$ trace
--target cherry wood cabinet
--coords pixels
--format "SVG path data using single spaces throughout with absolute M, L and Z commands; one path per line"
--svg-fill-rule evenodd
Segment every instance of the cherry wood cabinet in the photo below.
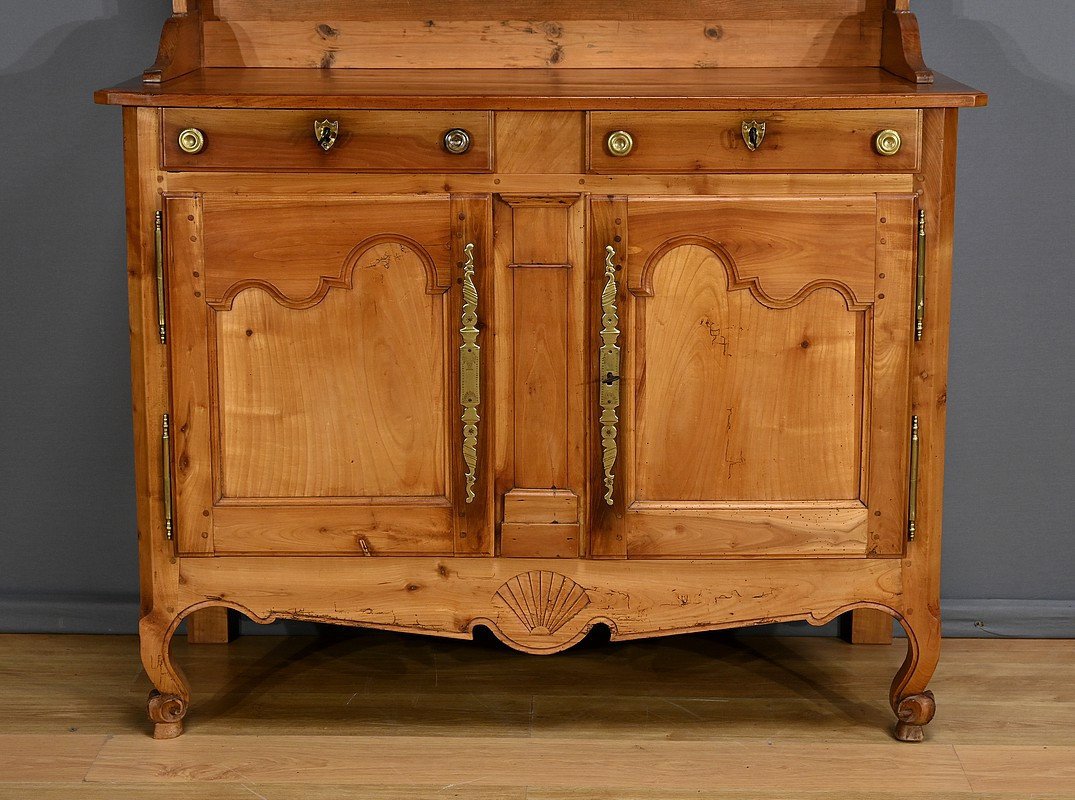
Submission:
M 484 626 L 510 647 L 536 655 L 563 652 L 600 623 L 618 640 L 792 620 L 822 624 L 845 612 L 892 615 L 908 633 L 909 653 L 890 690 L 900 740 L 919 740 L 935 709 L 928 685 L 940 651 L 939 550 L 957 108 L 984 105 L 985 95 L 927 70 L 919 52 L 917 23 L 905 0 L 643 2 L 629 9 L 612 3 L 459 2 L 175 0 L 155 65 L 139 80 L 97 93 L 98 101 L 123 106 L 144 665 L 156 687 L 148 706 L 159 739 L 180 734 L 191 693 L 169 650 L 178 623 L 230 608 L 261 622 L 289 617 L 467 639 Z M 226 625 L 196 624 L 192 630 L 226 639 Z

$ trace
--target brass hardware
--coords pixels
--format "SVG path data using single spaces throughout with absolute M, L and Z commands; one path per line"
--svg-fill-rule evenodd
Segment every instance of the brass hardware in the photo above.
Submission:
M 919 417 L 916 415 L 912 417 L 911 435 L 908 510 L 908 541 L 914 541 L 916 536 L 917 510 L 917 497 L 920 441 L 919 436 Z
M 162 211 L 157 211 L 155 215 L 154 234 L 156 266 L 157 301 L 159 340 L 162 345 L 166 343 L 167 338 L 166 325 L 163 240 L 162 219 Z
M 330 121 L 327 119 L 314 122 L 314 133 L 318 143 L 325 152 L 329 151 L 335 144 L 338 138 L 340 125 L 338 121 Z
M 766 122 L 748 121 L 742 121 L 742 133 L 744 141 L 749 151 L 753 152 L 759 149 L 765 139 L 766 133 Z
M 462 344 L 460 348 L 460 401 L 462 406 L 463 440 L 462 449 L 464 462 L 468 470 L 466 477 L 466 503 L 471 503 L 475 499 L 474 486 L 477 474 L 477 450 L 480 395 L 480 347 L 478 343 L 478 294 L 474 279 L 474 243 L 469 243 L 463 248 L 466 257 L 463 269 L 461 330 Z
M 464 154 L 469 151 L 471 144 L 471 136 L 467 130 L 459 128 L 455 128 L 446 132 L 443 138 L 443 143 L 444 147 L 449 153 L 456 154 Z
M 187 128 L 180 132 L 178 139 L 178 145 L 183 152 L 193 155 L 202 152 L 206 145 L 206 138 L 204 133 L 200 130 L 196 128 Z
M 613 470 L 617 456 L 617 412 L 620 402 L 620 358 L 617 297 L 616 267 L 613 262 L 616 255 L 616 249 L 610 245 L 606 247 L 605 274 L 607 279 L 601 295 L 602 313 L 601 345 L 599 356 L 600 387 L 599 399 L 604 478 L 606 490 L 604 497 L 607 504 L 612 506 L 615 478 Z
M 170 431 L 170 419 L 168 414 L 164 414 L 162 424 L 162 488 L 164 512 L 165 532 L 167 540 L 173 540 L 173 518 L 171 476 L 171 454 Z
M 890 129 L 879 132 L 874 139 L 874 148 L 878 154 L 888 157 L 896 155 L 901 150 L 902 144 L 902 138 L 900 132 Z
M 609 153 L 615 157 L 624 157 L 628 155 L 632 152 L 634 145 L 634 140 L 632 135 L 626 131 L 620 130 L 609 133 L 606 139 L 606 146 Z
M 925 298 L 926 286 L 926 210 L 919 210 L 917 261 L 916 295 L 915 314 L 915 330 L 914 337 L 915 341 L 921 341 L 924 331 Z

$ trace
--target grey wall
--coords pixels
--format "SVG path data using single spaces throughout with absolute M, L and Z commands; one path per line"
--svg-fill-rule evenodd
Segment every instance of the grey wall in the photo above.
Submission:
M 0 630 L 133 631 L 137 610 L 119 111 L 92 105 L 92 89 L 131 78 L 151 62 L 168 3 L 162 0 L 0 0 L 0 270 Z M 1068 0 L 916 0 L 930 66 L 991 92 L 991 108 L 963 112 L 957 225 L 943 591 L 949 632 L 1019 635 L 1075 634 L 1075 495 L 1071 287 L 1075 246 L 1075 147 L 1075 4 Z

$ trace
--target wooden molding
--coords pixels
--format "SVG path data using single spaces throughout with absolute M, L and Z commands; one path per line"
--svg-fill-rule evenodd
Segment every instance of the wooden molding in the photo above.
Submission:
M 935 79 L 934 73 L 927 67 L 923 59 L 919 24 L 915 14 L 905 9 L 906 3 L 898 0 L 890 0 L 890 7 L 885 10 L 883 16 L 881 59 L 881 67 L 888 72 L 917 84 L 933 84 Z
M 282 292 L 276 285 L 263 279 L 251 278 L 234 283 L 218 298 L 206 298 L 207 305 L 218 311 L 231 310 L 236 296 L 247 289 L 258 288 L 268 293 L 279 304 L 290 309 L 301 310 L 311 308 L 321 302 L 332 288 L 352 290 L 354 272 L 364 254 L 377 245 L 394 243 L 413 250 L 425 267 L 427 276 L 426 294 L 442 294 L 448 289 L 447 285 L 438 285 L 439 279 L 437 268 L 432 256 L 419 242 L 400 234 L 381 234 L 366 238 L 353 248 L 345 260 L 339 274 L 333 276 L 319 275 L 316 290 L 304 297 L 293 297 Z
M 762 285 L 763 276 L 741 275 L 734 259 L 722 245 L 708 237 L 696 235 L 687 235 L 673 238 L 663 243 L 650 253 L 643 266 L 640 287 L 630 291 L 637 296 L 653 297 L 653 274 L 659 261 L 670 252 L 678 247 L 694 245 L 702 247 L 710 251 L 723 263 L 728 275 L 730 291 L 748 290 L 757 302 L 774 309 L 788 309 L 800 304 L 814 292 L 823 289 L 832 289 L 843 297 L 849 311 L 865 311 L 873 305 L 873 301 L 860 299 L 849 285 L 838 280 L 826 279 L 811 281 L 789 297 L 782 298 L 774 297 L 767 292 Z
M 159 84 L 196 70 L 202 66 L 203 56 L 203 26 L 197 0 L 176 0 L 175 7 L 176 11 L 165 23 L 162 31 L 156 61 L 152 66 L 143 72 L 142 81 L 146 84 Z M 181 7 L 188 10 L 180 11 Z

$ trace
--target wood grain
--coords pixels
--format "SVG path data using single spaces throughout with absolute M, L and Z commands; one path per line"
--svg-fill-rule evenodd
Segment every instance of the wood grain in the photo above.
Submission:
M 746 109 L 734 112 L 684 112 L 673 116 L 660 112 L 594 112 L 590 113 L 589 168 L 596 173 L 666 173 L 746 170 L 754 172 L 777 171 L 876 171 L 906 171 L 916 169 L 919 160 L 920 112 L 912 110 L 871 111 L 777 112 Z M 892 128 L 902 133 L 903 145 L 898 155 L 887 157 L 877 154 L 873 142 L 877 132 Z M 605 145 L 609 132 L 627 130 L 634 138 L 634 149 L 625 157 L 612 156 Z M 765 138 L 755 152 L 748 150 L 741 131 L 744 120 L 766 124 Z
M 226 608 L 212 607 L 192 613 L 186 620 L 188 644 L 227 644 L 237 635 L 238 626 L 232 624 L 233 612 Z
M 869 554 L 878 556 L 903 554 L 908 533 L 908 503 L 910 420 L 910 366 L 913 343 L 913 316 L 916 237 L 917 228 L 914 197 L 879 195 L 877 208 L 876 285 L 871 331 L 871 369 L 868 375 L 870 396 L 868 446 L 864 465 L 867 503 L 870 511 Z
M 442 70 L 314 69 L 261 68 L 201 68 L 158 87 L 136 81 L 96 93 L 98 102 L 122 105 L 188 108 L 221 108 L 394 109 L 560 111 L 639 110 L 774 110 L 962 107 L 986 105 L 987 95 L 938 74 L 933 84 L 913 84 L 879 68 L 747 68 L 725 67 L 718 69 L 453 69 L 448 77 Z
M 502 784 L 506 773 L 514 782 L 562 788 L 576 787 L 582 774 L 588 782 L 615 789 L 705 790 L 718 781 L 726 790 L 777 790 L 787 787 L 789 764 L 809 760 L 826 764 L 827 769 L 800 773 L 795 780 L 799 791 L 822 791 L 857 785 L 899 792 L 967 790 L 969 784 L 953 748 L 895 750 L 885 744 L 859 745 L 853 750 L 838 744 L 632 741 L 602 740 L 586 743 L 557 739 L 458 739 L 454 738 L 278 737 L 275 758 L 265 758 L 258 737 L 207 737 L 189 740 L 169 753 L 140 737 L 122 736 L 109 739 L 89 773 L 88 781 L 172 781 L 195 778 L 201 781 L 241 783 L 251 771 L 267 783 L 328 783 L 375 785 L 395 784 L 403 773 L 416 784 Z M 501 769 L 491 773 L 469 757 L 477 751 Z M 879 772 L 876 763 L 884 762 L 887 768 Z
M 670 800 L 688 793 L 704 800 L 799 800 L 804 792 L 798 780 L 753 787 L 735 784 L 769 761 L 772 749 L 796 745 L 796 778 L 805 773 L 815 800 L 980 800 L 1052 800 L 1075 793 L 1070 767 L 1075 735 L 1075 641 L 946 640 L 947 657 L 933 682 L 947 701 L 929 740 L 913 749 L 881 741 L 876 727 L 890 713 L 875 688 L 901 659 L 893 648 L 851 648 L 828 637 L 710 636 L 587 646 L 566 659 L 526 659 L 499 648 L 367 632 L 351 637 L 250 636 L 222 649 L 175 644 L 204 697 L 186 739 L 160 745 L 140 736 L 136 711 L 149 682 L 127 670 L 139 647 L 134 636 L 18 635 L 0 636 L 0 660 L 6 667 L 0 693 L 0 799 L 237 800 L 257 793 L 275 800 L 329 800 L 355 796 L 375 800 L 429 800 L 446 794 L 467 800 Z M 479 776 L 489 763 L 479 743 L 491 741 L 545 758 L 545 745 L 573 745 L 583 755 L 600 757 L 604 743 L 633 743 L 640 755 L 613 778 L 591 777 L 589 766 L 573 774 L 533 767 L 450 788 L 420 756 L 405 762 L 391 749 L 399 737 L 465 749 L 456 766 Z M 260 758 L 286 762 L 320 743 L 373 742 L 330 768 L 348 770 L 338 783 L 321 779 L 321 761 L 304 761 L 294 778 L 270 780 L 258 770 L 202 772 L 201 760 L 236 767 L 235 757 L 251 755 L 255 725 Z M 729 786 L 707 760 L 685 762 L 675 782 L 699 789 L 645 786 L 653 742 L 739 752 Z M 907 791 L 892 787 L 908 764 L 901 758 L 909 752 L 950 763 L 954 753 L 967 777 L 962 789 L 947 789 L 947 770 Z M 676 681 L 654 681 L 655 664 L 676 663 Z M 837 694 L 815 677 L 839 674 L 846 687 Z M 151 775 L 135 764 L 154 744 Z M 108 737 L 116 743 L 102 762 L 97 755 Z M 372 762 L 364 756 L 382 749 L 388 762 Z M 383 763 L 375 779 L 364 777 Z M 274 692 L 257 691 L 270 681 Z
M 405 171 L 482 172 L 493 169 L 492 115 L 483 111 L 426 111 L 250 110 L 167 109 L 164 113 L 162 156 L 165 169 L 189 171 L 224 169 L 263 171 Z M 329 151 L 324 151 L 315 138 L 314 122 L 326 118 L 339 123 L 339 138 Z M 449 153 L 443 146 L 444 133 L 457 127 L 466 130 L 471 136 L 471 148 L 464 154 Z M 183 153 L 178 144 L 179 132 L 189 128 L 201 130 L 206 138 L 205 150 L 196 154 Z
M 754 556 L 782 557 L 863 556 L 867 538 L 867 510 L 863 508 L 823 508 L 802 510 L 786 507 L 776 509 L 736 508 L 733 503 L 722 509 L 695 509 L 686 504 L 650 504 L 636 503 L 631 506 L 627 550 L 630 558 L 707 558 Z
M 429 293 L 444 292 L 450 284 L 450 198 L 444 194 L 421 197 L 368 195 L 361 197 L 327 196 L 300 198 L 274 192 L 258 196 L 216 194 L 203 196 L 204 302 L 221 311 L 230 309 L 236 296 L 245 289 L 256 287 L 268 292 L 274 302 L 293 309 L 313 308 L 335 288 L 355 292 L 361 281 L 370 281 L 368 274 L 394 276 L 393 267 L 414 270 L 415 284 Z M 377 276 L 374 287 L 383 282 Z
M 443 10 L 438 16 L 402 20 L 369 19 L 361 22 L 331 18 L 301 21 L 249 19 L 205 22 L 203 26 L 204 63 L 215 67 L 405 69 L 437 68 L 460 55 L 467 68 L 530 68 L 585 69 L 624 67 L 658 68 L 739 67 L 863 67 L 878 66 L 882 34 L 880 17 L 838 18 L 761 19 L 752 17 L 679 20 L 650 19 L 606 20 L 598 19 L 537 21 L 502 17 L 470 21 L 445 16 Z
M 876 201 L 871 197 L 818 198 L 787 196 L 775 198 L 741 201 L 733 197 L 700 197 L 671 200 L 633 196 L 630 203 L 631 248 L 626 277 L 629 288 L 636 294 L 651 294 L 657 262 L 674 248 L 691 242 L 717 248 L 727 254 L 730 286 L 735 289 L 746 288 L 758 302 L 772 308 L 792 307 L 817 288 L 828 287 L 842 294 L 848 307 L 862 310 L 872 303 L 876 278 L 875 260 Z
M 799 19 L 803 18 L 838 19 L 860 16 L 878 16 L 885 4 L 885 0 L 800 0 L 793 6 L 772 0 L 636 0 L 628 7 L 614 0 L 590 0 L 584 3 L 561 0 L 455 0 L 451 8 L 451 18 L 464 20 L 507 19 L 580 19 L 595 18 L 615 20 L 648 19 L 696 19 L 720 16 L 737 19 Z M 266 19 L 276 21 L 305 21 L 313 19 L 334 18 L 358 21 L 436 19 L 444 13 L 444 5 L 434 0 L 368 0 L 359 5 L 347 0 L 295 0 L 285 5 L 267 4 L 262 0 L 201 0 L 205 15 L 210 19 L 231 20 Z
M 183 553 L 208 554 L 213 552 L 213 510 L 215 498 L 213 478 L 212 382 L 210 378 L 210 344 L 211 312 L 200 299 L 204 291 L 205 263 L 203 257 L 202 206 L 199 197 L 167 197 L 164 202 L 165 240 L 169 352 L 171 357 L 172 393 L 171 399 L 173 464 L 172 471 L 175 490 L 175 526 L 179 549 Z
M 585 171 L 584 134 L 586 116 L 580 112 L 538 111 L 534 112 L 503 112 L 496 115 L 496 168 L 499 173 L 516 174 L 540 174 L 581 173 Z
M 219 506 L 215 514 L 215 553 L 222 555 L 245 554 L 284 555 L 295 554 L 341 554 L 359 556 L 448 554 L 454 551 L 453 514 L 446 498 L 430 497 L 400 497 L 396 498 L 372 498 L 360 506 L 352 500 L 346 504 L 319 506 L 308 501 L 277 506 Z
M 333 292 L 311 309 L 297 310 L 282 307 L 265 291 L 245 291 L 236 297 L 231 310 L 218 313 L 215 322 L 220 427 L 220 488 L 222 496 L 234 498 L 281 498 L 415 496 L 446 496 L 446 309 L 443 296 L 424 293 L 426 267 L 406 246 L 385 243 L 363 252 L 350 291 Z
M 837 292 L 816 292 L 790 309 L 766 309 L 747 292 L 728 291 L 728 273 L 721 260 L 707 249 L 688 244 L 669 253 L 654 264 L 653 296 L 642 301 L 635 333 L 636 354 L 646 379 L 638 388 L 634 421 L 637 440 L 633 466 L 638 499 L 653 501 L 756 501 L 851 500 L 859 496 L 860 421 L 862 416 L 861 371 L 862 314 L 849 311 Z
M 922 54 L 921 35 L 917 17 L 906 8 L 901 8 L 902 2 L 890 2 L 883 15 L 881 66 L 888 72 L 919 84 L 929 84 L 935 80 L 935 75 L 925 64 Z
M 848 637 L 852 644 L 867 644 L 890 645 L 893 641 L 893 618 L 888 612 L 867 608 L 860 608 L 850 613 L 850 632 L 843 634 Z
M 157 85 L 188 73 L 201 67 L 203 63 L 202 55 L 203 43 L 203 19 L 195 1 L 190 8 L 175 7 L 173 15 L 164 23 L 155 63 L 144 71 L 141 80 L 148 85 Z
M 512 489 L 503 496 L 503 517 L 506 522 L 525 523 L 576 523 L 579 519 L 579 499 L 573 492 L 561 490 Z
M 927 71 L 907 0 L 834 0 L 611 4 L 608 0 L 432 4 L 303 0 L 286 8 L 245 0 L 174 0 L 157 67 L 144 82 L 98 93 L 100 101 L 140 107 L 125 111 L 133 377 L 142 600 L 140 636 L 155 738 L 180 734 L 192 693 L 171 652 L 175 631 L 186 616 L 225 606 L 260 621 L 295 618 L 467 639 L 483 628 L 514 650 L 551 656 L 579 643 L 599 624 L 617 641 L 802 619 L 817 626 L 857 608 L 891 612 L 907 633 L 908 653 L 888 692 L 898 740 L 921 741 L 937 707 L 928 685 L 939 657 L 939 549 L 956 108 L 984 104 L 985 95 Z M 611 506 L 605 503 L 596 419 L 596 344 L 607 247 L 611 246 L 624 355 Z M 464 262 L 475 257 L 482 402 L 474 503 L 465 502 L 458 346 Z M 529 759 L 616 772 L 648 749 L 627 736 L 594 763 L 576 750 L 489 747 L 507 763 Z M 166 779 L 189 770 L 231 782 L 237 769 L 295 776 L 289 759 L 268 759 L 252 748 L 236 762 L 165 764 L 144 753 L 132 763 Z M 909 339 L 914 213 L 921 206 L 929 223 L 927 332 L 919 345 Z M 732 757 L 718 748 L 663 740 L 643 786 L 663 789 L 691 764 Z M 179 425 L 173 462 L 179 542 L 162 539 L 161 416 Z M 906 542 L 908 414 L 921 417 L 920 541 Z M 168 344 L 156 342 L 152 218 L 161 209 L 166 220 Z M 612 160 L 601 148 L 609 126 L 630 128 L 639 142 L 630 159 Z M 312 140 L 313 119 L 340 119 L 344 137 L 326 154 Z M 175 135 L 187 125 L 205 129 L 209 147 L 196 157 L 179 154 Z M 749 156 L 738 136 L 744 113 L 767 124 L 767 140 Z M 905 149 L 886 160 L 870 149 L 878 128 L 900 129 Z M 444 152 L 443 129 L 467 127 L 475 144 L 464 157 Z M 347 782 L 350 768 L 330 742 L 325 776 Z M 787 757 L 766 746 L 756 752 L 753 780 Z M 289 741 L 306 769 L 326 749 Z M 910 755 L 903 793 L 928 773 Z M 423 751 L 400 736 L 405 762 Z

